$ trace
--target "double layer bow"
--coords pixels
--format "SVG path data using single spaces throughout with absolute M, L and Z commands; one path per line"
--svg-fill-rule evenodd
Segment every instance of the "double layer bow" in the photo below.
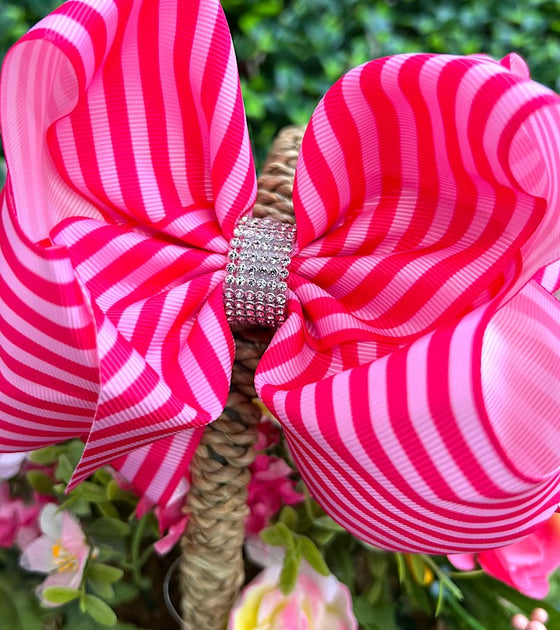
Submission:
M 303 141 L 293 189 L 297 237 L 289 269 L 287 319 L 275 334 L 256 371 L 256 387 L 264 402 L 281 420 L 296 464 L 311 493 L 334 519 L 366 542 L 389 549 L 448 553 L 494 547 L 517 540 L 554 511 L 560 502 L 560 304 L 551 293 L 560 286 L 560 97 L 529 79 L 525 64 L 514 55 L 499 63 L 486 57 L 413 54 L 379 59 L 353 69 L 331 88 L 313 114 Z M 28 450 L 77 436 L 86 439 L 84 455 L 73 477 L 74 484 L 115 459 L 123 473 L 152 498 L 164 503 L 181 489 L 190 458 L 204 427 L 221 413 L 228 393 L 234 348 L 222 298 L 230 243 L 238 219 L 250 213 L 255 197 L 255 176 L 234 54 L 227 25 L 217 0 L 70 0 L 31 30 L 7 55 L 1 76 L 1 125 L 9 172 L 2 198 L 0 234 L 0 447 L 7 451 Z

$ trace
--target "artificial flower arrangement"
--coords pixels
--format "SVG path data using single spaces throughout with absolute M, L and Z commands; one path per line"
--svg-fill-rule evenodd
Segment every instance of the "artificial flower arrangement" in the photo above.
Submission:
M 258 453 L 251 467 L 245 549 L 248 577 L 228 619 L 228 630 L 279 629 L 395 630 L 418 628 L 456 629 L 509 628 L 536 630 L 558 627 L 560 591 L 560 515 L 556 515 L 518 543 L 475 555 L 434 556 L 390 553 L 363 544 L 332 521 L 310 497 L 294 469 L 277 423 L 266 414 L 259 425 Z M 34 630 L 113 627 L 124 630 L 172 627 L 177 620 L 178 596 L 173 576 L 178 553 L 177 544 L 187 524 L 182 509 L 163 510 L 147 506 L 115 470 L 104 469 L 66 494 L 67 481 L 84 445 L 76 441 L 21 455 L 0 456 L 0 597 L 6 628 Z
M 256 391 L 266 411 L 257 426 L 256 459 L 250 466 L 244 541 L 248 583 L 224 620 L 230 630 L 269 628 L 406 629 L 410 628 L 560 628 L 559 595 L 553 572 L 560 564 L 559 542 L 560 330 L 560 202 L 558 188 L 560 97 L 532 80 L 522 59 L 413 54 L 374 60 L 348 72 L 324 95 L 304 133 L 293 186 L 294 227 L 254 215 L 256 180 L 231 39 L 218 1 L 70 0 L 30 31 L 6 56 L 0 84 L 1 121 L 8 168 L 0 225 L 0 351 L 0 448 L 2 452 L 0 601 L 11 628 L 159 628 L 179 617 L 173 580 L 180 540 L 195 519 L 181 508 L 198 483 L 190 465 L 205 430 L 224 410 L 234 366 L 234 331 L 262 326 L 275 333 L 254 371 Z M 210 449 L 215 466 L 224 458 Z

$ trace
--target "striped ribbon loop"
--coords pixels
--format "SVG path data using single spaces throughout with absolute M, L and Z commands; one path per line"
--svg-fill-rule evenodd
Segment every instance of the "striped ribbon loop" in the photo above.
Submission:
M 296 170 L 294 198 L 297 232 L 292 248 L 250 273 L 231 253 L 252 255 L 258 245 L 230 246 L 237 225 L 244 240 L 255 197 L 256 179 L 231 37 L 218 0 L 70 0 L 39 23 L 6 56 L 0 82 L 0 121 L 9 174 L 0 202 L 0 450 L 29 450 L 78 436 L 87 444 L 71 486 L 110 462 L 150 499 L 166 505 L 188 491 L 188 464 L 205 426 L 221 414 L 229 389 L 234 349 L 230 323 L 239 323 L 234 285 L 244 290 L 239 316 L 244 322 L 279 326 L 256 371 L 256 387 L 265 404 L 280 418 L 298 468 L 311 492 L 333 518 L 366 542 L 387 549 L 441 553 L 472 551 L 514 542 L 552 514 L 560 498 L 560 364 L 560 303 L 551 294 L 560 288 L 560 97 L 530 79 L 526 65 L 516 54 L 498 62 L 487 57 L 409 54 L 374 60 L 348 72 L 328 92 L 309 121 Z M 247 296 L 248 280 L 268 285 L 262 300 Z

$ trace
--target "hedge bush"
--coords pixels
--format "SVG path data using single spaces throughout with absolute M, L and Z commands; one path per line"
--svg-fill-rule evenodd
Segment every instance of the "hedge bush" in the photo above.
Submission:
M 524 0 L 515 4 L 482 0 L 222 0 L 230 24 L 237 53 L 251 135 L 258 161 L 262 158 L 279 128 L 290 123 L 305 124 L 321 96 L 348 69 L 372 58 L 403 52 L 419 51 L 467 54 L 477 52 L 486 52 L 497 58 L 515 50 L 527 59 L 535 79 L 560 91 L 560 0 Z M 32 24 L 56 5 L 56 0 L 0 0 L 0 56 Z

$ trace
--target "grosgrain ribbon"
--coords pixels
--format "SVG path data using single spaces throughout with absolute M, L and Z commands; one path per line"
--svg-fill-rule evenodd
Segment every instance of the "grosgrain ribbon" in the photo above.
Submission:
M 312 494 L 336 521 L 369 544 L 395 550 L 448 553 L 491 548 L 517 540 L 558 508 L 560 492 L 560 307 L 552 292 L 560 287 L 559 96 L 530 79 L 524 62 L 514 54 L 497 63 L 488 57 L 411 54 L 378 59 L 351 70 L 327 92 L 310 119 L 297 165 L 293 195 L 297 231 L 289 263 L 263 263 L 263 269 L 241 270 L 230 247 L 237 224 L 244 241 L 255 199 L 256 180 L 230 33 L 218 1 L 76 0 L 63 5 L 24 36 L 6 56 L 0 83 L 1 127 L 8 167 L 0 219 L 0 448 L 5 451 L 28 450 L 80 436 L 86 443 L 72 486 L 109 462 L 149 498 L 166 505 L 186 493 L 189 461 L 205 427 L 222 413 L 228 392 L 235 349 L 229 323 L 245 325 L 262 304 L 279 326 L 255 373 L 255 385 L 263 401 L 281 421 L 296 465 Z M 271 283 L 270 270 L 286 273 L 290 275 L 259 301 L 240 283 L 239 313 L 228 279 Z M 254 253 L 255 245 L 243 245 L 238 253 Z

